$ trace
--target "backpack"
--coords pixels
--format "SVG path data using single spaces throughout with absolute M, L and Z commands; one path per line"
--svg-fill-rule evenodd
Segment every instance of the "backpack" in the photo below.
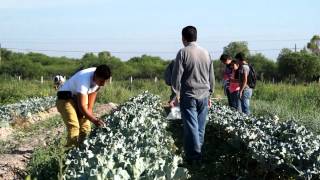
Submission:
M 253 89 L 255 88 L 257 79 L 255 70 L 254 69 L 252 65 L 248 65 L 250 69 L 248 76 L 247 81 L 248 86 Z

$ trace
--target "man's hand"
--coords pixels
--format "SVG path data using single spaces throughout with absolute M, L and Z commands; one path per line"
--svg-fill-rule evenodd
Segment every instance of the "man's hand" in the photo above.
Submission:
M 239 93 L 239 98 L 242 99 L 243 93 L 243 91 L 241 89 Z
M 100 128 L 105 126 L 106 124 L 102 121 L 104 120 L 99 119 L 95 119 L 97 120 L 92 121 L 97 127 L 101 127 Z
M 208 103 L 208 107 L 211 108 L 212 104 L 212 101 L 209 97 Z
M 176 97 L 172 99 L 169 103 L 169 104 L 171 108 L 177 106 L 179 103 L 179 101 L 178 97 Z
M 169 102 L 169 105 L 172 109 L 175 105 L 175 100 L 174 99 Z

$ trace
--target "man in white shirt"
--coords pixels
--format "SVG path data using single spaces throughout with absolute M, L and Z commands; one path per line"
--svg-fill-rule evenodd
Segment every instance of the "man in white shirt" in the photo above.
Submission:
M 65 82 L 61 88 L 59 89 L 57 94 L 58 98 L 56 103 L 58 111 L 59 111 L 66 125 L 68 133 L 67 138 L 67 147 L 77 146 L 88 136 L 91 130 L 91 126 L 90 121 L 98 127 L 104 126 L 104 122 L 98 118 L 94 116 L 93 111 L 94 104 L 96 99 L 97 92 L 105 83 L 111 77 L 111 73 L 110 68 L 106 65 L 101 65 L 96 68 L 95 67 L 82 70 L 78 72 Z

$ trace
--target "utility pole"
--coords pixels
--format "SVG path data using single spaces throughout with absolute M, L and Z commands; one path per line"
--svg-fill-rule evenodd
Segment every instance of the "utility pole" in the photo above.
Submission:
M 297 52 L 297 47 L 295 43 L 295 52 Z

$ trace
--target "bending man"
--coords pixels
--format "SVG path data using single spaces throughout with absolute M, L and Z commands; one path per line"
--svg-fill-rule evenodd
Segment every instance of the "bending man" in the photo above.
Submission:
M 82 70 L 73 75 L 70 79 L 66 81 L 60 89 L 59 89 L 57 94 L 58 98 L 56 104 L 58 110 L 62 116 L 67 128 L 67 147 L 77 146 L 88 136 L 91 130 L 91 126 L 90 121 L 99 127 L 104 126 L 104 122 L 98 118 L 94 116 L 93 111 L 94 104 L 96 99 L 97 93 L 101 86 L 104 86 L 105 82 L 111 77 L 111 71 L 107 65 L 101 65 L 96 68 L 94 67 Z

